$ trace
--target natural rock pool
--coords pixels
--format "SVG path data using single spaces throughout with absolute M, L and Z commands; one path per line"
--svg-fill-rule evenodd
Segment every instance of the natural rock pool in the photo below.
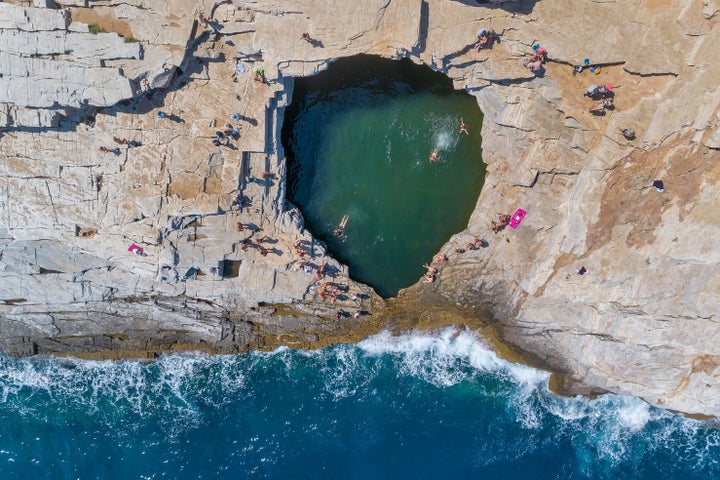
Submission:
M 288 197 L 303 213 L 307 229 L 327 244 L 330 252 L 349 267 L 351 277 L 372 286 L 384 297 L 395 296 L 399 290 L 416 282 L 425 271 L 423 267 L 450 237 L 465 228 L 483 185 L 485 166 L 481 158 L 481 112 L 474 98 L 465 92 L 454 90 L 449 78 L 426 67 L 415 65 L 410 60 L 393 61 L 371 56 L 358 56 L 338 60 L 325 71 L 313 77 L 296 79 L 292 104 L 286 109 L 282 138 L 288 161 Z M 349 216 L 343 237 L 334 236 L 334 231 L 345 215 Z M 467 126 L 468 134 L 460 132 L 461 118 Z M 431 162 L 428 157 L 437 149 L 437 161 Z

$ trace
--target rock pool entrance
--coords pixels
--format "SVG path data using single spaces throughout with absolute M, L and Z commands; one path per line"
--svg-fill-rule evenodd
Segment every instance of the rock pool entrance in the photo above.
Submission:
M 481 160 L 481 112 L 474 98 L 465 92 L 454 90 L 447 76 L 407 60 L 395 61 L 364 55 L 338 60 L 317 76 L 296 79 L 293 100 L 285 113 L 282 140 L 288 160 L 288 198 L 302 210 L 308 230 L 327 244 L 332 255 L 349 266 L 351 277 L 373 286 L 380 295 L 387 298 L 417 281 L 425 271 L 421 264 L 429 261 L 450 236 L 465 229 L 482 187 L 486 165 Z M 333 234 L 345 214 L 349 217 L 342 237 Z M 467 124 L 469 135 L 460 131 L 461 118 Z M 429 161 L 433 151 L 437 151 L 437 162 Z

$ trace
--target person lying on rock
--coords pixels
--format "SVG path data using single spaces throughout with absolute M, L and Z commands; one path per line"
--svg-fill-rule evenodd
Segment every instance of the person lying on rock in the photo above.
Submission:
M 538 73 L 543 71 L 542 61 L 537 59 L 533 60 L 526 63 L 526 67 L 531 71 L 535 73 Z
M 586 91 L 583 95 L 595 100 L 612 97 L 614 95 L 613 90 L 613 84 L 607 84 L 602 86 L 598 86 L 593 84 L 588 87 Z
M 604 115 L 606 108 L 610 110 L 614 109 L 614 103 L 612 98 L 604 98 L 599 102 L 593 105 L 589 110 L 592 113 L 596 115 Z
M 429 265 L 426 262 L 424 265 L 423 263 L 423 267 L 427 269 L 429 274 L 434 275 L 438 273 L 438 269 L 436 267 Z
M 605 108 L 603 103 L 602 101 L 594 104 L 589 108 L 589 112 L 593 114 L 594 115 L 601 116 L 605 114 Z

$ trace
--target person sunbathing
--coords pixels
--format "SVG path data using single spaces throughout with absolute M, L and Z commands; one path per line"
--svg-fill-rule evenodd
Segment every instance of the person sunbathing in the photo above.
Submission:
M 427 269 L 429 271 L 426 273 L 433 275 L 437 274 L 438 273 L 438 269 L 437 268 L 427 264 L 423 264 L 423 267 Z

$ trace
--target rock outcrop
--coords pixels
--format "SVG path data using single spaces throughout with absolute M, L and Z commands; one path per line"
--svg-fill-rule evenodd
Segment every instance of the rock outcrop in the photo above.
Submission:
M 138 356 L 191 348 L 223 353 L 286 344 L 306 347 L 359 338 L 386 326 L 431 326 L 443 322 L 464 323 L 527 353 L 525 358 L 557 372 L 556 387 L 566 393 L 615 392 L 640 396 L 653 404 L 680 411 L 716 416 L 720 369 L 717 230 L 719 121 L 717 3 L 668 0 L 597 2 L 497 2 L 389 0 L 362 2 L 196 2 L 178 0 L 137 3 L 68 1 L 0 3 L 0 124 L 7 126 L 0 141 L 0 347 L 12 354 L 52 353 L 111 357 Z M 284 108 L 292 96 L 292 77 L 316 74 L 334 59 L 361 53 L 411 59 L 443 72 L 476 97 L 484 114 L 483 149 L 489 175 L 466 230 L 452 237 L 442 249 L 448 256 L 434 284 L 416 284 L 388 303 L 348 277 L 348 272 L 304 229 L 300 213 L 285 201 L 285 161 L 278 134 Z M 593 116 L 583 92 L 591 84 L 614 84 L 614 109 Z M 487 226 L 497 213 L 512 213 L 518 207 L 529 213 L 519 228 L 492 233 Z M 551 53 L 544 71 L 536 75 L 522 64 L 538 42 Z M 489 51 L 471 48 L 479 27 L 494 28 L 502 40 Z M 226 121 L 240 127 L 240 138 L 225 147 L 211 144 Z M 477 236 L 490 240 L 489 248 L 460 253 L 455 250 Z M 326 266 L 324 279 L 305 272 L 301 263 Z M 366 312 L 361 317 L 336 321 L 337 310 Z M 268 84 L 252 81 L 254 66 L 264 68 Z M 586 57 L 599 70 L 573 73 Z M 321 300 L 337 284 L 336 303 Z M 664 193 L 650 187 L 655 178 L 665 181 Z M 144 249 L 144 256 L 127 251 L 132 243 Z M 624 138 L 623 128 L 633 128 L 636 138 Z M 306 31 L 317 43 L 300 40 Z

